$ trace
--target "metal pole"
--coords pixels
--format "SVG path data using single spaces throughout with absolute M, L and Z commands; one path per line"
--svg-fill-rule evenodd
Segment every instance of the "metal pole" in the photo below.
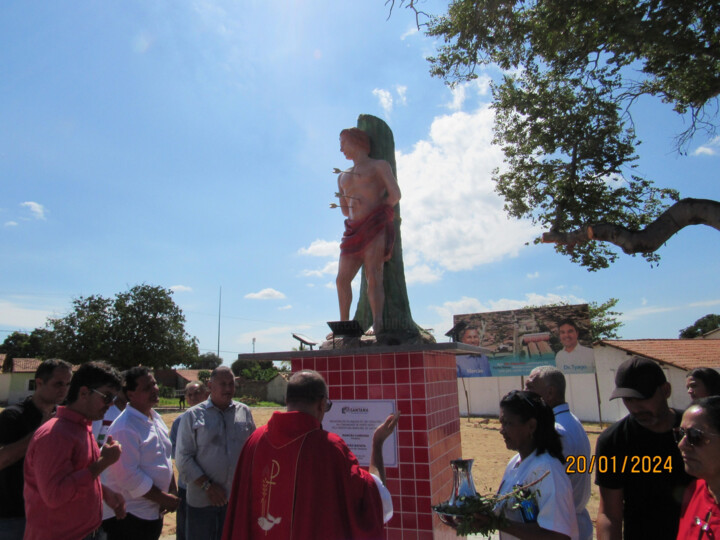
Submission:
M 218 318 L 218 329 L 217 350 L 217 356 L 220 357 L 220 335 L 221 313 L 221 306 L 222 292 L 222 288 L 220 285 L 219 296 Z

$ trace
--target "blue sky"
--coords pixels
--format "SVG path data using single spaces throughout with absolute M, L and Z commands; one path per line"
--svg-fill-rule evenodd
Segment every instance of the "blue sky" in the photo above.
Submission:
M 491 143 L 492 112 L 489 108 L 488 79 L 499 75 L 490 69 L 477 82 L 451 90 L 429 75 L 426 57 L 434 51 L 434 42 L 415 30 L 412 14 L 398 8 L 390 19 L 384 1 L 306 0 L 72 2 L 63 4 L 7 0 L 0 5 L 0 230 L 3 262 L 0 272 L 0 340 L 10 332 L 42 326 L 48 316 L 64 316 L 76 296 L 113 295 L 141 282 L 170 288 L 203 352 L 217 350 L 219 290 L 222 286 L 221 355 L 229 362 L 239 353 L 264 352 L 287 350 L 296 345 L 292 331 L 320 340 L 329 330 L 324 322 L 339 318 L 334 281 L 343 217 L 329 206 L 337 185 L 332 169 L 348 165 L 339 151 L 338 134 L 363 112 L 381 117 L 393 128 L 396 144 L 408 291 L 414 319 L 444 341 L 454 314 L 515 308 L 558 301 L 577 303 L 620 298 L 624 338 L 671 338 L 706 313 L 720 312 L 718 232 L 703 226 L 684 229 L 661 249 L 662 261 L 655 269 L 641 258 L 624 256 L 609 270 L 592 273 L 572 264 L 549 246 L 524 245 L 539 232 L 528 223 L 507 219 L 490 180 L 490 170 L 502 164 L 502 154 Z M 639 172 L 690 197 L 720 199 L 720 140 L 697 136 L 684 156 L 674 152 L 673 136 L 684 127 L 667 106 L 648 101 L 634 114 L 642 145 Z M 427 1 L 425 11 L 440 12 L 447 3 Z

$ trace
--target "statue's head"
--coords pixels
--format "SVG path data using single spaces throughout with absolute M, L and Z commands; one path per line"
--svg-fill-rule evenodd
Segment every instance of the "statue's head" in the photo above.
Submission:
M 365 132 L 357 127 L 343 129 L 340 134 L 341 139 L 345 137 L 354 144 L 359 147 L 363 149 L 366 153 L 370 153 L 371 144 L 369 135 Z

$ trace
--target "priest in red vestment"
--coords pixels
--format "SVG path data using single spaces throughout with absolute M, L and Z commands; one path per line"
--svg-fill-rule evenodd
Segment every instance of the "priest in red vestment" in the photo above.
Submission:
M 276 540 L 349 540 L 360 539 L 375 540 L 383 537 L 383 524 L 392 517 L 392 504 L 386 488 L 382 448 L 384 442 L 392 433 L 398 421 L 398 415 L 391 415 L 374 433 L 369 473 L 360 467 L 356 458 L 341 438 L 322 429 L 321 421 L 331 406 L 325 381 L 319 373 L 308 370 L 295 373 L 289 381 L 287 389 L 287 413 L 275 412 L 268 424 L 257 429 L 245 444 L 236 469 L 222 540 L 248 540 L 253 539 Z

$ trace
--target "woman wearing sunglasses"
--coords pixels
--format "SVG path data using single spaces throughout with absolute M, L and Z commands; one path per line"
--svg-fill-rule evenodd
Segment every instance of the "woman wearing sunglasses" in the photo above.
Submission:
M 521 502 L 513 498 L 503 500 L 494 511 L 503 512 L 509 521 L 508 526 L 501 529 L 500 536 L 502 540 L 518 538 L 523 539 L 543 538 L 564 539 L 578 539 L 578 531 L 571 484 L 566 473 L 560 437 L 555 428 L 553 411 L 543 403 L 538 394 L 526 391 L 512 391 L 503 397 L 500 403 L 501 434 L 508 449 L 518 451 L 507 466 L 497 495 L 505 495 L 517 487 L 540 481 L 530 487 L 524 495 L 529 497 Z
M 684 466 L 687 473 L 697 478 L 688 487 L 685 493 L 677 538 L 697 540 L 720 538 L 720 397 L 713 396 L 699 399 L 684 412 L 681 427 L 674 429 L 676 439 L 683 458 Z

